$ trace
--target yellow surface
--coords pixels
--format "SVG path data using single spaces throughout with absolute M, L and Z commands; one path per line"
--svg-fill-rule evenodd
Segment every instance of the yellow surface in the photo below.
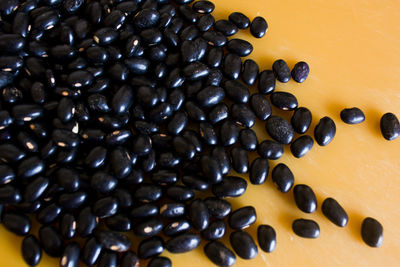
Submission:
M 308 80 L 303 84 L 290 83 L 277 85 L 277 89 L 295 93 L 301 106 L 309 107 L 313 114 L 312 131 L 319 118 L 328 115 L 336 121 L 337 133 L 332 143 L 323 149 L 316 145 L 304 159 L 297 159 L 287 153 L 282 159 L 293 171 L 297 183 L 305 183 L 311 186 L 317 195 L 319 207 L 315 214 L 304 214 L 295 207 L 292 192 L 285 195 L 277 191 L 269 177 L 266 184 L 259 186 L 250 185 L 244 196 L 232 201 L 234 208 L 251 204 L 257 208 L 258 222 L 247 230 L 255 236 L 258 224 L 270 224 L 277 230 L 277 250 L 269 254 L 260 251 L 256 259 L 249 261 L 238 259 L 236 266 L 400 266 L 400 161 L 399 157 L 400 139 L 392 142 L 385 141 L 380 134 L 379 121 L 382 114 L 389 111 L 396 113 L 400 118 L 400 2 L 387 0 L 354 0 L 350 1 L 294 0 L 273 1 L 257 0 L 215 0 L 217 18 L 226 18 L 230 12 L 241 10 L 251 18 L 260 14 L 268 20 L 269 28 L 266 37 L 260 40 L 250 37 L 247 31 L 239 35 L 251 41 L 256 46 L 251 58 L 256 59 L 262 69 L 269 69 L 275 59 L 284 58 L 291 68 L 298 61 L 305 60 L 312 68 Z M 0 226 L 0 266 L 24 266 L 20 253 L 21 238 L 15 238 Z M 384 228 L 384 241 L 381 248 L 370 248 L 363 243 L 360 234 L 360 227 L 363 217 L 371 216 L 379 220 Z M 349 225 L 344 229 L 334 226 L 320 212 L 321 201 L 327 197 L 335 197 L 349 213 Z M 321 228 L 321 236 L 315 240 L 302 239 L 291 232 L 291 221 L 300 217 L 316 220 Z M 172 256 L 173 266 L 213 266 L 202 253 L 203 244 L 195 252 Z M 366 113 L 366 120 L 362 125 L 349 126 L 340 121 L 339 114 L 344 107 L 360 107 Z M 55 266 L 59 261 L 46 258 L 39 266 Z M 266 137 L 263 125 L 258 124 L 260 139 Z M 270 162 L 273 167 L 278 162 Z

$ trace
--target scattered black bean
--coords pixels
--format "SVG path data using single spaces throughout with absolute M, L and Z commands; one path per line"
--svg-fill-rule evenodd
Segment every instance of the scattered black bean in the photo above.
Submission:
M 238 197 L 244 194 L 246 190 L 247 186 L 247 182 L 243 179 L 239 177 L 235 176 L 225 176 L 220 183 L 216 184 L 213 185 L 212 190 L 213 194 L 217 197 L 221 198 L 230 197 Z
M 251 206 L 247 206 L 238 209 L 232 212 L 229 217 L 229 226 L 233 229 L 243 229 L 248 227 L 256 222 L 257 217 L 255 208 Z
M 308 64 L 305 62 L 301 61 L 301 62 L 296 63 L 292 70 L 291 75 L 294 80 L 299 83 L 303 83 L 307 78 L 310 70 Z
M 287 92 L 273 92 L 271 95 L 270 100 L 271 98 L 271 103 L 278 108 L 284 110 L 293 110 L 297 108 L 298 104 L 296 97 L 292 94 Z
M 42 250 L 39 242 L 36 237 L 32 235 L 28 235 L 23 239 L 21 249 L 22 254 L 23 258 L 27 264 L 31 266 L 35 266 L 38 265 L 41 259 L 42 255 Z
M 310 125 L 312 120 L 312 115 L 310 111 L 306 108 L 304 107 L 300 107 L 295 110 L 291 119 L 291 123 L 293 127 L 294 131 L 295 131 L 300 134 L 302 134 L 306 133 L 309 128 Z
M 282 163 L 277 164 L 272 171 L 272 180 L 277 186 L 279 191 L 283 193 L 287 193 L 292 187 L 294 183 L 294 176 L 290 169 L 284 164 Z
M 317 202 L 316 197 L 312 189 L 308 186 L 304 184 L 300 184 L 295 186 L 293 190 L 295 202 L 298 208 L 304 212 L 308 213 L 312 213 L 316 211 L 317 207 Z
M 200 245 L 200 239 L 198 235 L 194 234 L 187 233 L 183 233 L 166 241 L 166 245 L 165 246 L 168 251 L 172 253 L 183 253 L 188 252 L 195 249 L 196 248 Z
M 336 126 L 334 122 L 331 118 L 327 117 L 323 117 L 315 127 L 314 131 L 314 135 L 315 139 L 320 146 L 325 146 L 329 144 L 333 139 L 336 133 Z
M 251 236 L 251 235 L 244 231 L 239 230 L 239 231 L 232 232 L 230 235 L 230 242 L 233 249 L 239 257 L 243 258 L 244 259 L 252 259 L 256 257 L 258 253 L 258 249 L 256 244 Z
M 239 134 L 239 138 L 242 148 L 248 151 L 252 151 L 256 150 L 258 143 L 257 136 L 255 132 L 251 129 L 244 128 L 246 129 L 242 129 Z
M 314 142 L 312 138 L 308 135 L 305 135 L 301 136 L 295 140 L 293 142 L 290 147 L 290 149 L 292 153 L 296 158 L 300 158 L 304 156 L 312 149 Z
M 274 251 L 276 247 L 276 233 L 273 227 L 269 225 L 260 225 L 257 230 L 257 237 L 260 248 L 264 251 L 269 253 Z
M 331 222 L 340 227 L 344 227 L 347 225 L 348 221 L 348 216 L 346 212 L 343 208 L 335 199 L 331 198 L 327 198 L 323 201 L 321 209 L 323 213 Z
M 196 229 L 200 231 L 202 231 L 206 229 L 209 225 L 209 217 L 210 217 L 208 209 L 206 205 L 203 200 L 199 199 L 195 199 L 190 205 L 189 210 L 189 216 L 191 220 L 191 225 Z
M 373 247 L 379 247 L 382 245 L 383 241 L 383 228 L 380 222 L 379 223 L 376 219 L 369 217 L 368 217 L 363 220 L 361 228 L 361 235 L 363 240 L 368 246 Z
M 225 235 L 226 225 L 224 221 L 222 220 L 218 220 L 211 222 L 208 227 L 201 233 L 203 238 L 207 240 L 216 240 L 220 239 Z
M 301 237 L 306 238 L 318 238 L 320 234 L 320 230 L 319 226 L 315 221 L 306 219 L 297 219 L 293 222 L 292 227 L 294 233 Z
M 164 243 L 162 238 L 160 237 L 151 237 L 151 238 L 143 240 L 139 245 L 138 249 L 138 253 L 139 257 L 145 259 L 157 256 L 163 252 L 164 250 Z
M 230 21 L 236 25 L 239 29 L 245 29 L 249 27 L 250 26 L 250 22 L 249 18 L 242 13 L 240 12 L 234 12 L 229 15 L 229 21 Z
M 74 266 L 78 266 L 80 253 L 80 247 L 78 243 L 76 242 L 71 242 L 66 245 L 60 259 L 60 266 L 65 267 Z
M 294 132 L 293 128 L 289 122 L 288 122 L 284 119 L 278 116 L 272 115 L 266 120 L 266 129 L 268 133 L 272 138 L 280 143 L 285 145 L 290 144 L 294 136 Z
M 268 30 L 268 25 L 265 19 L 261 17 L 257 16 L 259 17 L 255 17 L 251 23 L 250 27 L 250 31 L 253 36 L 257 38 L 261 38 L 265 35 L 267 30 Z
M 250 171 L 249 178 L 251 183 L 257 185 L 265 183 L 266 180 L 268 176 L 269 168 L 268 160 L 263 158 L 257 158 L 255 159 L 254 159 L 250 167 Z
M 343 109 L 340 114 L 342 121 L 348 124 L 357 124 L 361 123 L 365 120 L 365 116 L 363 112 L 358 108 L 355 107 L 351 108 Z
M 236 262 L 236 257 L 234 253 L 222 243 L 218 241 L 213 241 L 211 242 L 206 244 L 204 248 L 204 251 L 207 257 L 215 264 L 219 266 L 231 266 L 235 264 Z
M 389 141 L 394 140 L 400 135 L 400 124 L 395 114 L 391 113 L 387 113 L 382 116 L 382 117 L 380 121 L 380 127 L 382 135 L 385 139 Z
M 249 55 L 253 50 L 253 46 L 248 42 L 244 40 L 240 39 L 230 39 L 227 44 L 227 48 L 229 51 L 230 52 L 235 54 L 241 57 L 245 57 Z

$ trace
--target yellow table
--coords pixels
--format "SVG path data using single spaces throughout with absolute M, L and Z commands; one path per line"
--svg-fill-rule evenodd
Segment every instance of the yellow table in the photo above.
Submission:
M 274 60 L 284 58 L 292 68 L 297 61 L 303 60 L 309 63 L 311 70 L 308 80 L 302 85 L 292 81 L 287 84 L 277 84 L 277 89 L 292 92 L 297 96 L 300 105 L 308 107 L 314 113 L 310 134 L 321 116 L 329 116 L 335 120 L 338 132 L 332 143 L 323 148 L 317 145 L 302 159 L 295 159 L 287 148 L 284 157 L 279 161 L 287 164 L 292 169 L 297 183 L 304 183 L 313 187 L 319 202 L 318 212 L 310 215 L 302 213 L 295 206 L 292 193 L 284 194 L 278 192 L 269 177 L 265 185 L 257 186 L 249 185 L 244 197 L 232 200 L 234 208 L 249 205 L 256 206 L 258 221 L 247 230 L 255 237 L 258 224 L 271 224 L 277 232 L 277 247 L 275 252 L 268 254 L 260 251 L 256 259 L 249 261 L 238 259 L 236 266 L 400 266 L 400 139 L 390 142 L 384 140 L 380 133 L 379 124 L 380 117 L 386 112 L 395 112 L 400 118 L 400 2 L 387 0 L 350 1 L 294 0 L 272 1 L 258 0 L 214 0 L 216 6 L 215 17 L 226 18 L 232 11 L 242 11 L 251 18 L 260 15 L 267 19 L 269 26 L 267 36 L 260 40 L 255 39 L 246 31 L 238 35 L 251 41 L 256 49 L 250 57 L 257 61 L 262 69 L 270 69 Z M 25 266 L 19 252 L 22 238 L 18 238 L 7 232 L 0 225 L 0 266 Z M 384 226 L 384 242 L 381 248 L 371 248 L 364 244 L 360 235 L 361 221 L 368 216 L 376 218 Z M 349 214 L 349 224 L 343 229 L 335 226 L 322 215 L 320 208 L 322 200 L 327 197 L 335 197 Z M 321 229 L 321 236 L 314 241 L 295 236 L 291 229 L 292 220 L 299 217 L 317 220 Z M 174 266 L 185 266 L 196 267 L 212 265 L 204 255 L 202 246 L 190 253 L 180 255 L 162 254 L 172 258 Z M 360 107 L 366 113 L 366 121 L 359 125 L 347 125 L 340 121 L 339 113 L 344 107 Z M 40 266 L 55 266 L 59 261 L 45 256 Z M 267 138 L 262 122 L 257 127 L 259 138 Z M 271 167 L 278 163 L 271 161 Z

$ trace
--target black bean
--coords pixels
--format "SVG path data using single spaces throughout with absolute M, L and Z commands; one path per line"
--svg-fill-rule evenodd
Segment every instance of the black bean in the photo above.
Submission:
M 382 135 L 385 139 L 389 141 L 394 140 L 399 137 L 400 131 L 400 124 L 395 114 L 391 113 L 385 113 L 381 118 L 380 123 L 380 127 Z
M 47 206 L 48 207 L 43 207 L 37 214 L 37 220 L 42 224 L 49 224 L 56 220 L 58 218 L 62 211 L 62 207 L 54 203 Z
M 13 81 L 14 77 L 14 73 L 10 72 L 0 71 L 0 89 L 1 89 L 8 85 Z M 3 98 L 4 96 L 4 90 L 3 92 Z M 5 90 L 7 90 L 6 88 Z
M 172 218 L 179 217 L 185 214 L 185 205 L 181 203 L 166 203 L 168 204 L 164 204 L 160 209 L 160 215 L 166 218 Z
M 225 56 L 223 63 L 223 71 L 227 78 L 234 80 L 238 79 L 241 72 L 242 67 L 242 63 L 240 58 L 237 54 L 230 53 Z M 232 85 L 233 81 L 227 81 L 225 84 L 228 82 Z M 228 96 L 229 98 L 229 94 L 227 91 Z M 240 85 L 236 85 L 236 87 L 238 86 Z M 237 84 L 239 84 L 238 81 Z M 248 100 L 244 101 L 247 102 L 247 101 Z
M 162 238 L 157 236 L 158 237 L 152 237 L 148 239 L 146 239 L 140 242 L 138 249 L 138 254 L 140 258 L 146 259 L 157 256 L 163 252 L 164 248 L 164 243 Z
M 205 41 L 201 38 L 198 38 L 194 40 L 187 40 L 183 42 L 180 49 L 181 49 L 182 60 L 189 63 L 198 60 L 202 59 L 205 55 L 206 49 L 207 49 L 207 45 Z
M 172 265 L 172 263 L 170 259 L 166 257 L 155 257 L 149 262 L 148 267 L 171 267 Z
M 214 11 L 215 6 L 212 2 L 208 1 L 198 1 L 194 3 L 192 7 L 195 12 L 202 14 L 208 14 Z
M 118 210 L 118 200 L 112 197 L 105 197 L 97 200 L 93 205 L 93 214 L 96 216 L 100 218 L 104 218 L 112 216 L 116 214 Z
M 73 238 L 75 235 L 77 226 L 77 222 L 73 214 L 69 213 L 64 213 L 66 214 L 62 215 L 60 222 L 60 233 L 63 239 L 65 240 Z
M 208 209 L 211 216 L 218 219 L 222 219 L 229 215 L 232 209 L 232 208 L 231 204 L 227 201 L 226 200 L 214 197 L 209 197 L 204 200 L 204 202 Z
M 227 97 L 234 101 L 236 103 L 247 103 L 249 99 L 250 95 L 249 89 L 246 86 L 239 82 L 234 80 L 228 80 L 224 83 L 224 87 Z
M 78 172 L 74 169 L 70 168 L 61 168 L 57 170 L 55 174 L 57 181 L 63 188 L 66 192 L 73 192 L 77 191 L 80 187 L 80 176 Z
M 248 42 L 244 40 L 240 39 L 230 39 L 227 44 L 227 48 L 229 51 L 230 52 L 235 54 L 241 57 L 245 57 L 249 55 L 253 50 L 253 46 Z M 256 77 L 257 76 L 253 74 L 253 76 L 254 76 Z
M 39 230 L 39 236 L 40 242 L 44 250 L 49 256 L 54 257 L 58 257 L 61 255 L 63 246 L 62 239 L 60 235 L 56 229 L 54 227 L 50 226 L 42 226 Z
M 178 9 L 180 13 L 185 20 L 190 23 L 196 23 L 197 19 L 198 19 L 197 14 L 193 11 L 191 7 L 186 5 L 182 5 L 178 7 Z
M 248 227 L 256 222 L 257 217 L 255 208 L 251 206 L 247 206 L 240 208 L 232 212 L 229 217 L 229 224 L 232 229 L 243 229 Z
M 142 205 L 138 205 L 133 208 L 130 213 L 130 216 L 133 218 L 144 218 L 153 217 L 159 214 L 159 209 L 157 205 L 153 204 L 144 204 Z
M 185 138 L 180 136 L 173 137 L 172 144 L 175 151 L 178 156 L 183 158 L 184 159 L 191 159 L 195 156 L 196 150 L 195 146 L 186 139 Z
M 42 253 L 40 244 L 36 237 L 32 235 L 28 235 L 23 239 L 21 247 L 21 250 L 23 258 L 26 263 L 31 266 L 35 266 L 38 265 L 41 259 Z
M 237 33 L 238 31 L 238 29 L 236 25 L 231 22 L 227 20 L 217 20 L 214 26 L 214 30 L 220 32 L 226 36 L 231 36 Z
M 97 168 L 103 165 L 105 161 L 107 152 L 106 148 L 99 146 L 92 149 L 87 156 L 84 161 L 85 165 L 90 168 Z
M 123 208 L 128 208 L 132 206 L 132 197 L 129 191 L 124 189 L 125 188 L 118 188 L 114 191 L 113 195 L 118 201 L 120 208 L 125 209 Z
M 234 147 L 231 151 L 232 165 L 233 168 L 236 172 L 241 173 L 247 173 L 248 171 L 249 166 L 249 162 L 248 158 L 247 151 L 242 148 L 238 147 Z
M 220 128 L 220 136 L 221 142 L 223 146 L 229 146 L 235 144 L 237 141 L 239 136 L 239 132 L 238 127 L 235 123 L 230 120 L 225 120 L 222 124 Z
M 189 210 L 189 216 L 191 220 L 191 225 L 196 229 L 200 231 L 204 230 L 208 227 L 209 223 L 209 217 L 210 217 L 208 209 L 203 200 L 199 199 L 195 199 L 190 205 Z
M 218 86 L 221 84 L 223 77 L 222 71 L 216 68 L 212 69 L 210 69 L 208 76 L 205 82 L 206 85 L 213 86 Z
M 132 169 L 132 160 L 128 150 L 123 147 L 117 147 L 111 152 L 110 159 L 111 167 L 116 178 L 121 179 L 122 179 L 128 176 Z
M 44 171 L 45 166 L 43 161 L 41 161 L 38 157 L 34 156 L 33 157 L 27 158 L 21 161 L 21 162 L 18 167 L 18 170 L 17 175 L 22 178 L 28 178 L 36 175 Z
M 293 110 L 297 108 L 298 104 L 296 97 L 292 94 L 287 92 L 273 92 L 271 95 L 271 103 L 278 108 L 284 110 Z
M 17 162 L 25 157 L 25 152 L 24 152 L 14 145 L 9 143 L 5 143 L 5 144 L 0 145 L 0 159 L 5 162 L 8 163 L 12 163 Z
M 57 129 L 53 131 L 52 135 L 52 139 L 54 143 L 60 147 L 65 148 L 74 148 L 78 146 L 79 144 L 79 136 L 73 132 L 66 130 L 61 129 Z
M 236 25 L 239 29 L 245 29 L 249 27 L 250 26 L 250 22 L 249 18 L 242 13 L 240 12 L 234 12 L 229 15 L 229 21 L 230 21 Z
M 194 198 L 194 191 L 187 187 L 178 185 L 173 185 L 169 187 L 168 188 L 166 192 L 166 193 L 169 198 L 175 201 L 181 202 L 185 202 Z
M 0 49 L 3 53 L 8 54 L 16 54 L 20 52 L 24 49 L 25 45 L 25 39 L 21 36 L 18 34 L 2 34 L 0 37 Z
M 120 266 L 123 267 L 130 267 L 139 266 L 139 260 L 137 254 L 132 251 L 126 251 L 122 256 L 120 262 Z M 125 3 L 127 3 L 126 1 Z
M 181 31 L 181 32 L 179 36 L 182 41 L 193 40 L 199 36 L 199 32 L 198 28 L 194 25 L 190 25 L 186 27 Z
M 266 180 L 268 175 L 269 169 L 269 167 L 268 160 L 263 158 L 257 158 L 253 160 L 253 161 L 250 168 L 250 173 L 249 178 L 251 183 L 257 185 L 265 183 Z
M 24 202 L 16 204 L 15 206 L 18 210 L 19 211 L 25 213 L 32 214 L 36 212 L 41 208 L 42 202 L 38 200 L 32 203 L 28 202 Z
M 90 237 L 86 242 L 84 246 L 83 245 L 82 257 L 82 261 L 89 266 L 91 266 L 95 265 L 99 258 L 100 254 L 102 250 L 102 246 L 100 242 L 97 241 L 95 237 Z
M 283 163 L 279 163 L 279 164 L 275 166 L 272 172 L 272 180 L 277 186 L 279 191 L 286 193 L 291 189 L 294 183 L 294 176 L 290 169 L 284 164 Z
M 294 80 L 299 83 L 300 83 L 304 82 L 307 78 L 309 73 L 309 67 L 307 63 L 305 62 L 299 62 L 297 63 L 296 63 L 292 70 L 291 75 Z
M 211 155 L 213 158 L 217 160 L 220 166 L 222 174 L 226 174 L 229 173 L 230 169 L 231 161 L 229 156 L 225 148 L 220 146 L 219 146 L 217 147 L 216 147 L 212 150 Z
M 280 143 L 288 145 L 292 140 L 294 136 L 294 132 L 293 128 L 289 122 L 288 122 L 284 119 L 278 116 L 273 115 L 269 117 L 268 118 L 266 122 L 266 129 L 268 133 L 272 138 Z
M 133 230 L 136 236 L 141 237 L 149 237 L 154 236 L 161 232 L 163 225 L 162 221 L 161 221 L 157 219 L 150 219 L 148 220 L 134 225 Z
M 117 40 L 119 35 L 117 31 L 109 27 L 103 27 L 105 28 L 101 28 L 94 32 L 93 39 L 97 44 L 102 45 L 108 45 L 112 43 Z
M 199 125 L 199 131 L 200 135 L 203 139 L 205 143 L 212 146 L 217 144 L 218 140 L 218 138 L 214 128 L 210 123 L 202 122 Z
M 9 183 L 13 181 L 15 177 L 15 173 L 14 173 L 13 169 L 6 165 L 0 165 L 0 184 L 5 184 Z
M 258 253 L 258 249 L 256 244 L 251 236 L 251 235 L 244 231 L 239 230 L 241 231 L 236 231 L 231 233 L 230 236 L 230 242 L 233 249 L 239 257 L 243 258 L 244 259 L 252 259 L 256 257 Z
M 28 216 L 24 215 L 26 214 L 21 214 L 17 213 L 7 212 L 8 213 L 4 213 L 2 217 L 2 221 L 5 227 L 8 231 L 12 232 L 17 235 L 23 236 L 28 234 L 31 228 L 31 221 Z
M 203 155 L 200 160 L 201 167 L 202 171 L 207 178 L 209 183 L 212 184 L 218 183 L 223 180 L 222 179 L 222 172 L 220 164 L 217 160 L 212 157 L 205 155 Z
M 170 105 L 174 112 L 180 110 L 183 104 L 185 99 L 185 95 L 183 91 L 179 88 L 175 88 L 169 93 L 167 101 Z
M 213 47 L 208 51 L 207 58 L 207 63 L 209 67 L 211 67 L 218 68 L 221 64 L 223 56 L 223 51 L 221 48 L 217 47 Z
M 191 227 L 190 223 L 186 220 L 182 219 L 181 220 L 173 221 L 164 226 L 163 233 L 167 236 L 175 236 L 182 233 L 187 232 Z
M 267 98 L 262 94 L 256 93 L 258 94 L 253 94 L 250 98 L 250 106 L 257 118 L 264 121 L 265 120 L 272 114 L 272 111 L 271 106 Z
M 20 144 L 20 146 L 24 148 L 26 151 L 31 152 L 37 152 L 38 150 L 38 145 L 37 141 L 28 133 L 22 131 L 17 134 L 17 139 Z
M 206 191 L 209 187 L 209 185 L 207 181 L 205 181 L 205 177 L 198 176 L 192 175 L 186 175 L 182 177 L 182 183 L 188 187 L 194 190 L 202 191 Z
M 185 253 L 195 249 L 196 248 L 200 245 L 200 240 L 199 236 L 195 234 L 185 233 L 184 233 L 170 239 L 166 242 L 166 249 L 171 253 Z
M 318 123 L 315 127 L 314 132 L 314 137 L 317 142 L 320 146 L 325 146 L 329 144 L 333 139 L 336 133 L 336 126 L 334 122 L 331 118 L 327 117 L 323 117 Z
M 208 31 L 204 33 L 202 37 L 207 41 L 209 45 L 217 47 L 221 47 L 225 45 L 227 42 L 227 38 L 223 33 L 214 31 Z
M 302 211 L 306 213 L 312 213 L 316 211 L 317 207 L 317 202 L 316 197 L 313 191 L 309 186 L 303 184 L 299 184 L 295 186 L 293 190 L 295 202 L 298 208 Z
M 304 135 L 302 136 L 301 136 L 295 140 L 293 142 L 290 147 L 290 149 L 292 153 L 296 158 L 300 158 L 304 156 L 310 151 L 313 146 L 314 142 L 312 138 L 308 135 Z
M 244 62 L 243 66 L 242 77 L 243 82 L 247 84 L 248 85 L 253 85 L 256 81 L 259 74 L 259 67 L 257 63 L 254 60 L 248 59 Z M 228 47 L 229 49 L 229 45 L 231 42 L 232 41 L 228 42 Z
M 246 190 L 247 186 L 247 182 L 243 179 L 239 177 L 233 176 L 225 176 L 220 183 L 213 185 L 212 190 L 213 194 L 217 197 L 221 198 L 230 197 L 238 197 L 244 194 Z
M 105 251 L 102 251 L 100 256 L 99 261 L 97 265 L 99 267 L 117 267 L 118 258 L 118 254 L 114 252 L 103 250 Z
M 300 107 L 295 110 L 291 119 L 291 123 L 293 127 L 293 128 L 297 133 L 302 134 L 306 132 L 308 130 L 312 120 L 312 115 L 310 111 L 306 108 L 304 107 Z
M 60 259 L 60 266 L 64 267 L 66 266 L 71 267 L 69 266 L 74 267 L 78 266 L 79 259 L 80 253 L 80 247 L 78 243 L 76 242 L 71 242 L 66 245 Z
M 225 96 L 225 92 L 223 88 L 216 86 L 208 86 L 197 93 L 196 98 L 199 104 L 204 107 L 210 107 L 216 105 L 221 102 L 224 98 Z
M 200 31 L 205 32 L 206 32 L 214 25 L 215 19 L 211 14 L 207 14 L 199 18 L 196 24 L 197 27 Z
M 40 118 L 43 114 L 43 110 L 40 106 L 32 104 L 23 104 L 19 105 L 15 105 L 12 109 L 12 115 L 14 119 L 18 122 L 27 122 Z
M 321 209 L 323 213 L 331 222 L 340 227 L 344 227 L 347 225 L 348 221 L 348 216 L 346 212 L 343 208 L 335 199 L 331 198 L 327 198 L 323 201 Z
M 319 226 L 315 221 L 306 219 L 297 219 L 292 223 L 292 228 L 295 234 L 301 237 L 306 238 L 318 238 L 320 234 L 320 230 Z
M 105 26 L 114 28 L 118 29 L 124 24 L 126 17 L 126 16 L 122 11 L 114 9 L 116 10 L 114 10 L 104 18 L 103 22 Z
M 136 200 L 144 203 L 153 202 L 157 200 L 162 196 L 162 192 L 160 187 L 156 185 L 147 184 L 143 184 L 138 187 L 133 195 Z
M 380 222 L 379 222 L 375 219 L 371 217 L 368 217 L 363 220 L 361 228 L 361 235 L 363 240 L 368 246 L 373 247 L 379 247 L 382 245 L 383 241 L 383 228 Z
M 257 137 L 255 132 L 253 130 L 244 128 L 246 129 L 242 129 L 239 134 L 239 138 L 242 148 L 248 151 L 252 151 L 256 150 L 258 143 Z
M 234 253 L 222 243 L 218 241 L 213 241 L 211 242 L 206 244 L 204 248 L 204 251 L 207 257 L 215 264 L 219 266 L 231 266 L 235 264 L 236 262 L 236 257 Z
M 251 23 L 250 27 L 250 31 L 253 36 L 257 38 L 262 38 L 265 34 L 268 29 L 268 25 L 266 21 L 263 17 L 257 16 L 259 17 L 255 17 Z
M 280 59 L 277 59 L 273 64 L 272 68 L 275 75 L 279 82 L 285 83 L 289 82 L 291 75 L 290 70 L 287 64 L 284 60 Z
M 215 124 L 228 118 L 229 114 L 229 110 L 228 106 L 224 103 L 220 103 L 215 106 L 211 110 L 208 114 L 208 120 L 213 124 Z
M 225 222 L 221 220 L 217 220 L 212 222 L 211 222 L 208 227 L 201 233 L 203 238 L 207 240 L 216 240 L 220 239 L 225 235 L 225 231 L 226 227 Z
M 103 248 L 113 251 L 119 252 L 123 252 L 128 250 L 131 244 L 131 243 L 128 238 L 124 235 L 116 232 L 108 231 L 100 231 L 96 233 L 96 237 L 97 239 L 101 244 Z
M 357 124 L 361 123 L 365 120 L 365 116 L 363 112 L 358 108 L 355 107 L 351 108 L 343 109 L 340 114 L 342 121 L 348 124 Z
M 276 247 L 276 233 L 273 227 L 269 225 L 260 225 L 257 230 L 257 237 L 260 248 L 265 252 L 269 252 L 269 253 L 274 251 Z
M 239 126 L 250 128 L 254 126 L 256 117 L 252 110 L 246 105 L 244 104 L 236 103 L 231 106 L 231 114 L 232 120 L 236 122 Z

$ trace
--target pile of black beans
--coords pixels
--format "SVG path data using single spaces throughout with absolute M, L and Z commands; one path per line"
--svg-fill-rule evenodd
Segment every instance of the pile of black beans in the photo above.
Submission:
M 202 240 L 208 240 L 203 251 L 213 263 L 220 266 L 232 266 L 238 256 L 245 259 L 255 258 L 259 248 L 270 253 L 276 248 L 276 233 L 270 225 L 260 225 L 257 234 L 258 245 L 244 229 L 257 221 L 255 207 L 245 206 L 233 211 L 227 199 L 242 196 L 247 188 L 247 179 L 232 175 L 232 170 L 240 174 L 248 173 L 250 184 L 265 184 L 269 171 L 269 161 L 279 159 L 283 154 L 283 146 L 288 144 L 294 157 L 304 157 L 315 143 L 310 135 L 306 135 L 312 120 L 311 112 L 306 107 L 299 107 L 296 97 L 289 93 L 275 91 L 276 80 L 286 84 L 291 78 L 299 83 L 305 82 L 310 69 L 305 61 L 297 63 L 291 71 L 284 60 L 275 61 L 271 70 L 260 70 L 256 62 L 250 59 L 241 61 L 253 51 L 253 46 L 247 40 L 227 38 L 247 28 L 254 37 L 262 38 L 269 26 L 261 16 L 251 20 L 240 12 L 232 13 L 227 20 L 217 20 L 211 15 L 215 5 L 208 1 L 170 0 L 7 0 L 0 3 L 0 217 L 5 229 L 24 237 L 22 244 L 22 255 L 27 264 L 34 266 L 41 261 L 42 250 L 51 257 L 60 257 L 60 266 L 77 266 L 79 261 L 91 266 L 138 266 L 140 259 L 149 259 L 148 266 L 172 266 L 169 258 L 159 256 L 165 249 L 172 253 L 184 253 L 197 248 Z M 314 213 L 318 205 L 313 190 L 307 185 L 294 185 L 294 175 L 285 164 L 279 163 L 272 169 L 272 180 L 281 192 L 286 193 L 293 189 L 296 205 L 305 213 Z M 314 138 L 320 147 L 328 145 L 335 137 L 336 127 L 332 118 L 323 117 L 314 129 Z M 348 215 L 335 199 L 327 198 L 322 205 L 323 214 L 336 225 L 344 228 L 348 220 Z M 372 217 L 362 223 L 362 237 L 369 246 L 379 246 L 382 242 L 382 225 Z M 313 220 L 298 219 L 293 222 L 293 231 L 301 237 L 316 238 L 320 232 L 318 224 Z M 388 113 L 381 120 L 382 135 L 389 140 L 397 139 L 400 129 L 396 115 Z M 361 110 L 354 108 L 342 111 L 341 117 L 347 124 L 361 123 L 365 118 Z M 260 141 L 252 128 L 257 121 L 263 122 L 271 139 Z M 290 122 L 272 113 L 273 108 L 294 112 Z M 229 239 L 234 252 L 218 240 L 223 237 L 228 226 L 233 230 Z M 141 241 L 134 245 L 124 232 L 133 232 Z M 250 163 L 248 155 L 249 151 L 257 151 L 259 156 Z M 32 233 L 32 223 L 40 223 L 38 235 Z M 252 95 L 249 89 L 252 85 L 259 90 Z M 295 132 L 302 135 L 294 140 Z

